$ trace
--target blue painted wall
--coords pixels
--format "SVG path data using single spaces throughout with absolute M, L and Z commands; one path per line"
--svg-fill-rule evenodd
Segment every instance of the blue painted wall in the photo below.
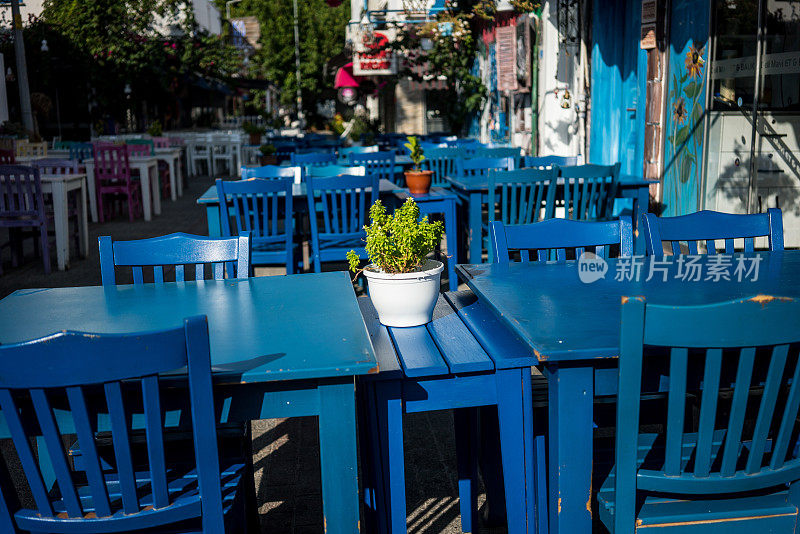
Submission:
M 622 173 L 642 175 L 643 162 L 646 78 L 646 52 L 639 48 L 641 0 L 594 0 L 593 9 L 592 31 L 593 41 L 592 45 L 591 116 L 589 161 L 593 163 L 606 164 L 621 162 Z
M 671 22 L 666 109 L 666 127 L 664 133 L 664 182 L 663 191 L 664 215 L 673 216 L 694 212 L 700 208 L 700 192 L 704 137 L 703 122 L 706 110 L 705 101 L 709 45 L 709 5 L 707 0 L 673 0 L 671 7 Z

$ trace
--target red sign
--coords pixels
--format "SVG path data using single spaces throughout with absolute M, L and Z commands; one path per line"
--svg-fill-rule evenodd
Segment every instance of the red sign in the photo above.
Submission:
M 370 41 L 364 40 L 364 45 L 367 51 L 354 54 L 354 74 L 362 76 L 367 75 L 379 75 L 394 74 L 396 70 L 396 60 L 393 55 L 392 51 L 388 49 L 389 40 L 385 34 L 376 31 Z

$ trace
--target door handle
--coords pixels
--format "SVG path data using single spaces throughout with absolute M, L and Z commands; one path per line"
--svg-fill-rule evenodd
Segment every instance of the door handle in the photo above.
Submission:
M 632 107 L 626 108 L 626 111 L 629 112 L 636 112 L 637 110 L 638 109 L 634 107 Z

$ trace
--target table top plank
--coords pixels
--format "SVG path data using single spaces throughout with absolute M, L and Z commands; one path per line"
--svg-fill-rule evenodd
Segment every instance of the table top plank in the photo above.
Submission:
M 477 175 L 464 177 L 448 176 L 443 177 L 456 189 L 471 192 L 484 191 L 488 191 L 488 177 Z M 618 187 L 624 188 L 629 187 L 648 187 L 653 184 L 657 183 L 656 181 L 648 180 L 640 176 L 625 174 L 621 174 L 618 183 Z M 558 178 L 558 184 L 563 186 L 564 182 L 564 178 Z
M 698 305 L 762 295 L 800 298 L 800 251 L 739 253 L 731 257 L 735 266 L 737 257 L 750 258 L 761 257 L 757 280 L 683 281 L 675 278 L 678 267 L 674 257 L 666 257 L 667 282 L 658 271 L 650 281 L 646 281 L 653 258 L 639 258 L 643 262 L 642 275 L 638 281 L 615 281 L 618 264 L 629 260 L 609 259 L 607 275 L 592 283 L 580 282 L 577 261 L 550 264 L 528 263 L 461 265 L 457 268 L 471 289 L 499 320 L 513 331 L 534 350 L 539 361 L 563 361 L 618 357 L 621 302 L 623 296 L 643 295 L 649 302 L 668 305 Z M 713 256 L 701 256 L 702 278 L 706 276 L 708 263 L 716 261 Z
M 219 200 L 217 194 L 216 185 L 211 185 L 197 200 L 197 204 L 218 204 Z M 379 184 L 379 193 L 382 194 L 392 193 L 401 189 L 395 184 L 389 180 L 385 179 L 380 179 Z M 306 183 L 304 182 L 299 184 L 293 184 L 293 197 L 306 197 Z
M 388 331 L 394 343 L 406 376 L 411 377 L 423 377 L 449 374 L 449 369 L 433 339 L 429 336 L 425 325 L 421 326 L 403 328 L 399 327 L 389 327 Z
M 434 311 L 433 320 L 426 326 L 431 337 L 439 348 L 452 374 L 486 371 L 494 369 L 494 363 L 489 357 L 464 324 L 456 312 L 444 297 L 440 297 Z
M 379 321 L 377 313 L 369 298 L 365 296 L 358 298 L 358 303 L 369 335 L 373 346 L 375 355 L 380 371 L 375 377 L 382 379 L 402 378 L 403 374 L 402 368 L 399 362 L 394 346 L 387 330 Z
M 147 331 L 179 326 L 184 317 L 203 314 L 208 317 L 212 364 L 215 379 L 233 382 L 255 382 L 347 376 L 378 371 L 374 352 L 347 272 L 177 283 L 81 287 L 19 290 L 0 301 L 0 343 L 4 344 L 29 340 L 63 330 L 109 333 Z
M 472 291 L 464 290 L 445 293 L 445 297 L 451 304 L 469 330 L 470 334 L 474 336 L 494 362 L 496 369 L 507 369 L 532 366 L 537 364 L 537 360 L 531 348 L 526 344 L 511 330 L 498 319 L 491 310 L 478 299 Z

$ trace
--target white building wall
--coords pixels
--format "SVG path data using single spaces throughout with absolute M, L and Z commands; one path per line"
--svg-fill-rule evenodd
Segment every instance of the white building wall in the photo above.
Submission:
M 221 17 L 220 13 L 213 4 L 211 0 L 192 0 L 192 3 L 196 20 L 199 26 L 212 34 L 219 35 L 221 32 Z
M 542 34 L 539 62 L 538 94 L 539 118 L 538 122 L 539 132 L 539 154 L 566 156 L 582 155 L 582 145 L 580 138 L 579 118 L 576 105 L 584 101 L 582 89 L 579 84 L 578 61 L 579 48 L 568 51 L 559 44 L 557 4 L 555 0 L 548 0 L 543 9 L 541 22 Z M 562 107 L 566 89 L 570 95 L 570 105 L 567 109 Z

